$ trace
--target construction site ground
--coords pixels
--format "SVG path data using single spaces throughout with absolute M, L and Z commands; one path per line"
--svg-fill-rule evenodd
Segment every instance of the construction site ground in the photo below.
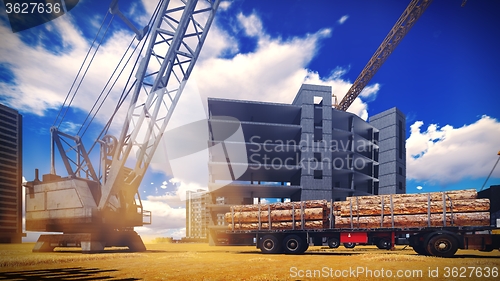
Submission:
M 354 249 L 319 247 L 310 247 L 306 253 L 301 255 L 265 255 L 253 246 L 209 246 L 205 244 L 173 244 L 163 243 L 146 245 L 147 252 L 133 253 L 115 248 L 106 248 L 105 253 L 93 254 L 82 254 L 75 248 L 56 248 L 56 252 L 46 253 L 32 253 L 33 243 L 0 244 L 0 280 L 170 280 L 323 280 L 327 279 L 360 280 L 374 279 L 383 280 L 500 280 L 500 251 L 482 252 L 467 250 L 459 250 L 454 258 L 441 258 L 416 255 L 410 247 L 398 246 L 394 251 L 380 250 L 373 246 L 358 246 Z

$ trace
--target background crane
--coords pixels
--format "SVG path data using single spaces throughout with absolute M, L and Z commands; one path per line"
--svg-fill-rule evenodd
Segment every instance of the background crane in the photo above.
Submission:
M 432 2 L 432 0 L 412 0 L 373 55 L 341 101 L 336 107 L 338 110 L 346 111 L 372 78 L 409 31 L 424 12 Z M 465 5 L 465 0 L 461 5 Z

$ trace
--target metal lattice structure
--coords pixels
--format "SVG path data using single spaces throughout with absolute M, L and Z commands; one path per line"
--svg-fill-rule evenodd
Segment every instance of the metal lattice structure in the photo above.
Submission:
M 108 204 L 110 195 L 125 196 L 126 201 L 132 201 L 147 168 L 160 141 L 179 98 L 196 62 L 213 20 L 220 1 L 193 1 L 164 1 L 160 7 L 161 14 L 157 18 L 152 28 L 148 50 L 140 65 L 136 75 L 137 81 L 121 136 L 113 146 L 117 148 L 107 163 L 106 171 L 101 190 L 102 194 L 98 207 L 102 209 Z M 135 165 L 125 177 L 125 183 L 118 179 L 134 147 L 137 151 Z
M 337 106 L 338 110 L 346 111 L 358 96 L 378 70 L 413 26 L 431 3 L 433 0 L 412 0 L 398 20 L 383 41 L 355 81 L 342 100 Z

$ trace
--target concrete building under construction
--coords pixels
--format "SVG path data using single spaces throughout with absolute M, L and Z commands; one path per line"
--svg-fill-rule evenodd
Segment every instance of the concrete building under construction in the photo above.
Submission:
M 22 133 L 22 116 L 15 110 L 0 104 L 0 243 L 21 243 L 24 235 L 22 228 Z
M 404 115 L 395 108 L 373 116 L 368 123 L 354 114 L 332 108 L 331 87 L 303 84 L 291 105 L 275 103 L 209 98 L 208 102 L 210 133 L 209 143 L 213 147 L 220 146 L 224 149 L 210 150 L 208 186 L 211 198 L 207 206 L 211 209 L 210 228 L 214 230 L 227 228 L 219 223 L 221 215 L 229 210 L 229 205 L 242 204 L 251 204 L 265 198 L 276 198 L 293 201 L 318 199 L 343 200 L 348 196 L 394 193 L 405 193 L 405 128 Z M 244 137 L 240 140 L 227 140 L 218 135 L 213 128 L 222 126 L 235 126 L 241 129 Z M 244 158 L 231 156 L 236 152 L 246 154 Z M 245 171 L 235 176 L 234 170 L 241 170 Z M 223 205 L 216 201 L 224 198 Z

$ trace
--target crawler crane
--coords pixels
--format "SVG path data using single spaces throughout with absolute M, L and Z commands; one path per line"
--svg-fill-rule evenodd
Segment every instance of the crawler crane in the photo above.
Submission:
M 145 247 L 139 235 L 134 231 L 134 227 L 150 223 L 151 214 L 143 209 L 138 189 L 141 182 L 201 51 L 219 4 L 219 0 L 197 0 L 175 1 L 163 0 L 158 3 L 149 27 L 139 30 L 119 12 L 117 1 L 113 0 L 109 11 L 119 16 L 136 34 L 136 39 L 145 41 L 143 57 L 137 68 L 131 92 L 130 102 L 120 136 L 105 135 L 96 142 L 100 144 L 100 164 L 92 162 L 80 136 L 72 136 L 60 131 L 57 126 L 51 128 L 52 147 L 51 173 L 44 175 L 40 182 L 37 174 L 35 180 L 26 184 L 26 231 L 62 232 L 62 234 L 42 234 L 32 251 L 52 251 L 55 247 L 80 246 L 84 253 L 99 252 L 108 246 L 118 246 L 127 247 L 133 251 L 144 251 Z M 55 155 L 58 151 L 67 173 L 67 178 L 55 174 Z

